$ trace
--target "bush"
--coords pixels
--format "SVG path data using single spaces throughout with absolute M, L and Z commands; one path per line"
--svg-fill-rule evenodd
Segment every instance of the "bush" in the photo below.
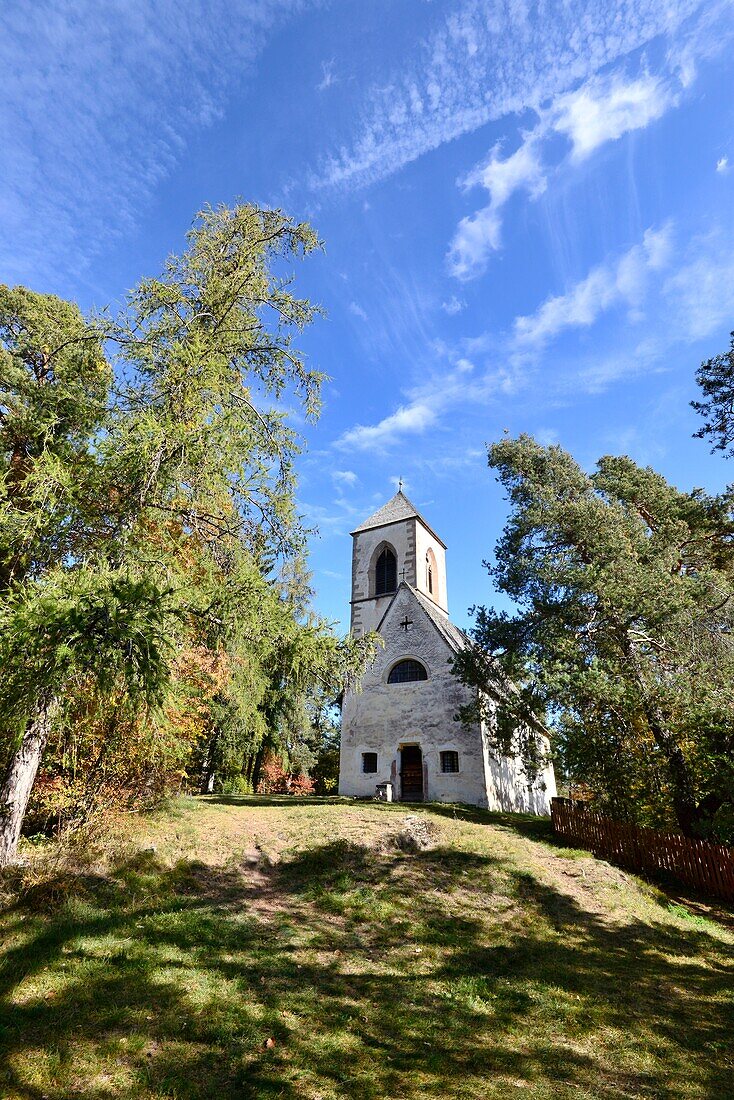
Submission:
M 305 796 L 315 794 L 315 784 L 313 780 L 306 775 L 302 774 L 290 777 L 290 780 L 288 793 L 297 796 Z
M 260 781 L 257 786 L 257 793 L 265 795 L 272 794 L 290 794 L 298 796 L 312 795 L 315 790 L 315 782 L 304 774 L 294 775 L 285 771 L 281 758 L 271 754 L 266 757 L 262 765 Z

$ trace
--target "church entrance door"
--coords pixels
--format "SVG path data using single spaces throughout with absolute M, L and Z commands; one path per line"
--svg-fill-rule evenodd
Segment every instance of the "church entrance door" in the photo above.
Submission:
M 423 787 L 423 768 L 422 753 L 420 747 L 416 745 L 401 748 L 401 801 L 422 801 L 424 796 Z

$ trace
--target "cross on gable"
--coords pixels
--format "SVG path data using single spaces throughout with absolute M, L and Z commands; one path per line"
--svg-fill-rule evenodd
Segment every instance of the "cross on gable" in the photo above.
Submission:
M 406 573 L 406 569 L 404 566 L 403 568 L 400 572 L 400 576 L 403 581 L 405 580 Z
M 413 625 L 413 621 L 408 619 L 407 614 L 403 621 L 401 621 L 399 625 L 407 632 L 409 627 Z

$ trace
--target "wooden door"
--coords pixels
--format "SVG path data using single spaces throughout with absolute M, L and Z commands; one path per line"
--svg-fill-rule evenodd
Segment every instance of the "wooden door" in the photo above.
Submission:
M 423 770 L 422 753 L 419 746 L 407 746 L 401 750 L 401 801 L 423 801 Z

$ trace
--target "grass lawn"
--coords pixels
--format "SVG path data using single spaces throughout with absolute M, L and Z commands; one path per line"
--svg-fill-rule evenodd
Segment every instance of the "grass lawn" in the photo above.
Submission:
M 451 809 L 307 799 L 184 799 L 148 819 L 123 820 L 114 846 L 54 865 L 54 849 L 36 855 L 18 899 L 8 882 L 0 920 L 0 1096 L 5 1100 L 136 1098 L 404 1098 L 659 1097 L 673 1100 L 734 1098 L 734 932 L 585 853 L 557 847 L 541 819 Z M 405 817 L 415 812 L 431 831 L 433 847 L 423 851 L 402 850 Z

